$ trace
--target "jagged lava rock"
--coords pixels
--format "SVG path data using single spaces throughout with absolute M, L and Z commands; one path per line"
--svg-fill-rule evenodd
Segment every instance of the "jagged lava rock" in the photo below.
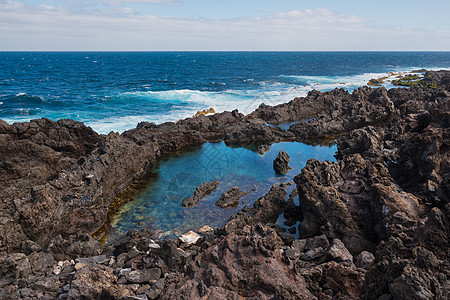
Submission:
M 196 205 L 200 200 L 203 197 L 210 193 L 217 188 L 217 186 L 221 183 L 219 180 L 219 182 L 214 179 L 210 182 L 207 182 L 203 183 L 196 187 L 196 189 L 194 192 L 194 196 L 192 197 L 187 197 L 183 199 L 182 206 L 185 207 L 192 207 Z
M 285 152 L 281 150 L 280 151 L 273 163 L 274 170 L 279 174 L 286 174 L 291 168 L 289 167 L 289 163 L 290 159 L 289 155 Z
M 240 198 L 250 193 L 250 192 L 246 191 L 240 192 L 238 186 L 237 188 L 236 186 L 231 189 L 223 193 L 218 201 L 216 201 L 215 205 L 222 208 L 227 208 L 233 206 L 237 206 L 239 203 Z

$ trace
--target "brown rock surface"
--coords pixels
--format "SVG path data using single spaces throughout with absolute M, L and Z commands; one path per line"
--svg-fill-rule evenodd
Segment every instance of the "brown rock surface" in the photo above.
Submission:
M 285 174 L 291 169 L 289 166 L 290 157 L 289 156 L 287 153 L 281 150 L 280 151 L 273 163 L 273 167 L 276 173 L 279 174 Z
M 218 201 L 214 204 L 222 208 L 227 208 L 233 206 L 237 206 L 239 203 L 240 198 L 250 193 L 251 192 L 245 191 L 239 191 L 239 187 L 233 187 L 233 188 L 223 193 Z
M 113 299 L 143 295 L 151 299 L 195 298 L 239 299 L 243 297 L 257 299 L 449 299 L 450 154 L 449 147 L 450 72 L 428 72 L 425 80 L 435 82 L 440 88 L 383 89 L 360 88 L 351 94 L 341 89 L 323 93 L 312 91 L 309 95 L 275 107 L 263 105 L 247 117 L 235 111 L 160 124 L 140 123 L 137 128 L 121 134 L 99 135 L 81 123 L 69 120 L 52 121 L 44 119 L 10 125 L 0 122 L 0 299 L 108 298 Z M 229 143 L 246 144 L 269 144 L 283 140 L 327 138 L 331 135 L 340 137 L 336 162 L 310 160 L 295 180 L 301 206 L 295 206 L 292 196 L 287 202 L 286 185 L 273 185 L 268 193 L 232 217 L 225 226 L 205 235 L 197 244 L 187 245 L 171 240 L 154 241 L 150 230 L 134 230 L 119 238 L 115 245 L 103 247 L 89 236 L 105 221 L 108 206 L 122 189 L 145 173 L 158 158 L 209 140 L 222 139 Z M 285 229 L 275 224 L 282 213 L 295 222 L 300 221 L 300 239 L 295 240 Z M 311 117 L 310 121 L 294 123 L 288 131 L 265 125 L 299 121 Z

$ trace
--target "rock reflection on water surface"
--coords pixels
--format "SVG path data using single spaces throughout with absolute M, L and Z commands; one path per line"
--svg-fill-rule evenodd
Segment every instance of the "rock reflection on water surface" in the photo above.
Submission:
M 334 161 L 333 155 L 337 150 L 336 146 L 313 146 L 295 142 L 284 142 L 271 145 L 269 151 L 262 155 L 246 148 L 227 147 L 223 141 L 216 143 L 205 143 L 199 148 L 162 161 L 154 168 L 155 178 L 150 181 L 145 190 L 141 191 L 135 199 L 123 206 L 114 220 L 106 240 L 111 243 L 118 235 L 134 228 L 147 227 L 158 232 L 160 238 L 176 237 L 182 233 L 191 230 L 197 230 L 205 224 L 214 228 L 224 225 L 230 216 L 240 210 L 246 205 L 251 206 L 255 200 L 267 193 L 273 184 L 292 182 L 294 176 L 300 173 L 309 158 Z M 181 205 L 184 198 L 192 195 L 198 185 L 214 179 L 222 182 L 216 189 L 202 198 L 198 204 L 191 208 L 186 208 Z M 243 196 L 237 206 L 224 209 L 217 207 L 215 203 L 223 193 L 236 185 L 242 191 L 250 191 L 248 195 Z M 286 151 L 291 158 L 290 165 L 292 169 L 288 171 L 286 175 L 277 175 L 273 168 L 273 161 L 281 150 Z

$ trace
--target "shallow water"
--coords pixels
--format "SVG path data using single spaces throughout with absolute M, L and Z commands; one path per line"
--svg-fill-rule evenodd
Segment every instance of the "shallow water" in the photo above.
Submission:
M 254 201 L 268 192 L 273 184 L 292 182 L 294 177 L 299 174 L 309 158 L 332 161 L 336 160 L 333 156 L 337 149 L 337 146 L 313 146 L 295 142 L 286 142 L 274 144 L 263 156 L 246 148 L 235 148 L 226 146 L 224 142 L 206 143 L 194 150 L 161 161 L 152 171 L 157 175 L 136 198 L 122 207 L 117 216 L 113 221 L 106 240 L 110 243 L 119 235 L 133 228 L 148 227 L 154 230 L 160 230 L 161 237 L 174 237 L 189 230 L 197 230 L 204 225 L 208 225 L 214 228 L 224 225 L 231 215 L 242 209 L 244 205 L 252 205 Z M 222 182 L 213 192 L 201 199 L 199 203 L 193 208 L 185 208 L 181 205 L 184 197 L 192 196 L 197 185 L 215 179 Z M 225 191 L 234 186 L 238 186 L 241 191 L 251 191 L 248 195 L 244 196 L 237 207 L 222 209 L 214 204 Z M 276 175 L 273 166 L 273 161 L 281 150 L 286 151 L 291 158 L 290 165 L 292 169 L 285 175 Z
M 275 125 L 267 123 L 265 124 L 271 127 L 278 127 L 284 130 L 289 130 L 291 126 L 297 123 L 302 122 L 308 122 L 314 118 L 308 118 L 297 121 L 284 123 L 283 123 Z

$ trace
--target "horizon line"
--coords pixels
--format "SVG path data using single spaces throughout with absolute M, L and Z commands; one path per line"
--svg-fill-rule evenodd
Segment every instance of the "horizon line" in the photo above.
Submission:
M 450 52 L 450 50 L 0 50 L 0 52 Z

